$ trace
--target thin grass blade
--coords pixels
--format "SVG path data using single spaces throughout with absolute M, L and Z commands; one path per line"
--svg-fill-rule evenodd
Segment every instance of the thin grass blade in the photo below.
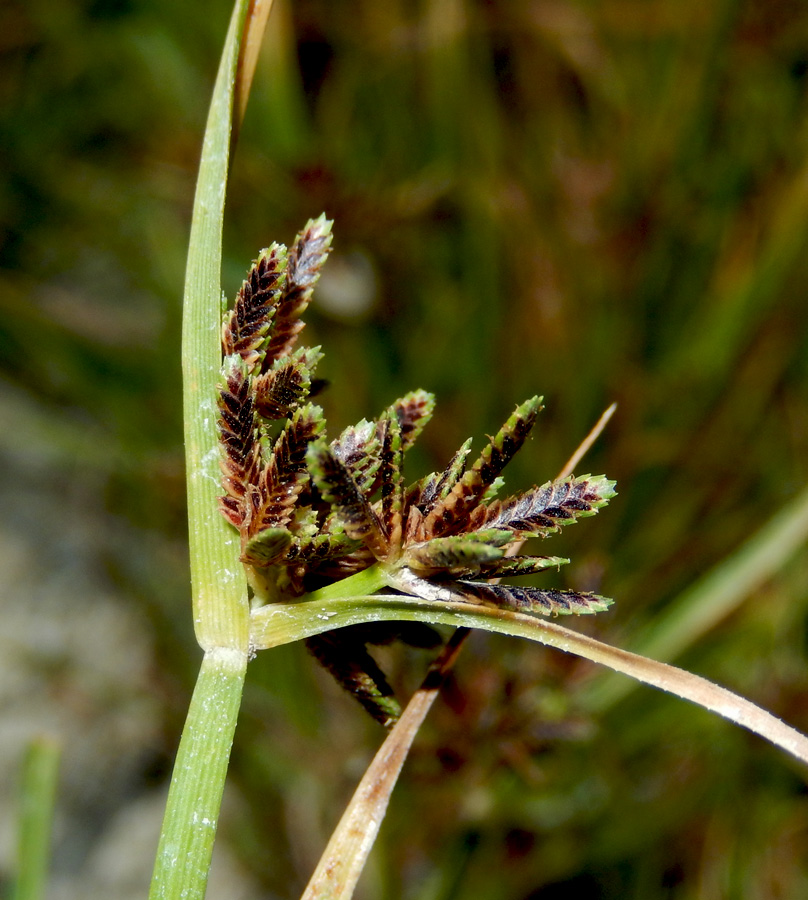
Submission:
M 274 646 L 312 634 L 366 621 L 400 620 L 459 626 L 526 638 L 593 661 L 642 682 L 674 694 L 722 716 L 752 731 L 808 764 L 808 738 L 746 699 L 697 675 L 614 647 L 553 623 L 516 612 L 479 606 L 469 603 L 444 600 L 429 600 L 412 596 L 384 594 L 344 599 L 329 599 L 326 590 L 310 595 L 312 599 L 294 605 L 278 603 L 253 612 L 252 641 L 256 649 Z M 346 590 L 347 578 L 341 585 L 341 592 Z
M 636 642 L 634 649 L 637 653 L 664 661 L 671 660 L 702 637 L 742 604 L 769 579 L 775 575 L 808 540 L 808 487 L 736 551 L 674 600 L 665 613 L 656 618 L 650 630 Z M 613 705 L 633 690 L 635 684 L 609 676 L 593 687 L 585 700 L 589 709 L 601 711 Z

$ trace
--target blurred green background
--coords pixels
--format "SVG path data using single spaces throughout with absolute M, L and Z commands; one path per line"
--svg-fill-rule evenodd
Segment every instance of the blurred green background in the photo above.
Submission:
M 808 453 L 808 6 L 798 0 L 384 0 L 277 0 L 232 174 L 225 238 L 225 288 L 232 297 L 256 251 L 275 239 L 289 242 L 307 219 L 324 211 L 335 220 L 335 249 L 308 320 L 307 341 L 325 345 L 326 408 L 332 434 L 417 386 L 436 392 L 439 411 L 410 459 L 412 479 L 443 464 L 466 436 L 492 434 L 517 403 L 538 391 L 547 403 L 534 436 L 508 473 L 511 490 L 552 478 L 604 408 L 617 400 L 618 414 L 582 468 L 617 479 L 620 495 L 606 511 L 546 547 L 573 560 L 553 581 L 615 597 L 611 612 L 571 625 L 631 650 L 660 622 L 679 594 L 756 532 L 806 485 Z M 200 656 L 192 636 L 185 539 L 178 352 L 184 253 L 206 107 L 230 9 L 222 1 L 30 0 L 0 9 L 0 562 L 3 627 L 0 675 L 4 878 L 11 870 L 13 780 L 28 735 L 49 730 L 65 740 L 54 863 L 53 897 L 144 897 L 168 774 Z M 610 705 L 595 702 L 604 674 L 586 663 L 518 641 L 475 634 L 418 740 L 361 886 L 360 897 L 390 900 L 544 900 L 794 898 L 808 895 L 808 797 L 803 769 L 746 732 L 645 687 Z M 295 646 L 263 654 L 251 664 L 210 897 L 296 898 L 383 732 Z M 705 633 L 688 635 L 676 661 L 753 699 L 808 731 L 808 557 L 801 551 Z M 393 648 L 382 654 L 403 694 L 417 684 L 429 658 Z

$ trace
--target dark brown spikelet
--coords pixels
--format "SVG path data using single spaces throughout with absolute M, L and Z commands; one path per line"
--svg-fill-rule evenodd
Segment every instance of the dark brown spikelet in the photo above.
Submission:
M 606 610 L 612 604 L 611 600 L 592 593 L 582 593 L 570 591 L 529 587 L 518 587 L 510 585 L 457 581 L 452 589 L 462 593 L 464 598 L 477 600 L 503 608 L 526 613 L 548 615 L 571 614 L 579 615 L 592 614 Z
M 292 520 L 298 498 L 309 478 L 306 463 L 306 456 L 308 445 L 319 436 L 325 426 L 322 411 L 319 407 L 309 404 L 296 411 L 275 442 L 269 459 L 260 472 L 254 494 L 255 499 L 247 529 L 247 537 L 252 538 L 267 529 L 282 529 L 287 527 Z
M 310 381 L 307 373 L 290 361 L 256 378 L 255 391 L 255 406 L 260 415 L 267 420 L 279 420 L 287 417 L 292 409 L 307 395 Z
M 489 443 L 473 466 L 467 470 L 444 498 L 436 502 L 423 523 L 424 533 L 429 536 L 441 536 L 455 533 L 459 530 L 466 530 L 469 516 L 510 460 L 521 447 L 530 432 L 540 409 L 541 398 L 534 397 L 519 406 Z
M 313 481 L 324 500 L 329 504 L 348 537 L 363 542 L 377 558 L 384 558 L 387 553 L 387 545 L 379 519 L 363 493 L 358 487 L 347 467 L 339 460 L 324 442 L 315 442 L 309 448 L 307 456 L 309 470 Z
M 219 501 L 219 507 L 224 517 L 239 529 L 244 525 L 247 507 L 246 496 L 250 486 L 257 481 L 260 465 L 260 451 L 250 378 L 240 357 L 234 356 L 230 360 L 225 373 L 225 383 L 220 389 L 218 400 L 219 413 L 218 426 L 224 456 L 220 463 L 225 494 Z
M 248 371 L 258 371 L 264 358 L 267 338 L 278 301 L 280 300 L 286 279 L 287 255 L 284 245 L 274 244 L 269 248 L 263 251 L 254 263 L 238 294 L 233 309 L 225 319 L 222 331 L 222 347 L 224 357 L 237 353 L 244 361 Z
M 271 336 L 267 347 L 265 367 L 290 353 L 304 325 L 300 317 L 308 305 L 321 268 L 330 252 L 332 236 L 332 223 L 323 216 L 309 222 L 296 238 L 288 254 L 287 276 L 284 290 L 277 308 Z
M 574 523 L 577 519 L 592 515 L 615 495 L 614 483 L 603 476 L 593 476 L 585 475 L 547 483 L 524 494 L 493 502 L 487 507 L 476 510 L 471 517 L 470 528 L 507 528 L 514 532 L 515 536 L 545 535 L 559 531 L 561 526 Z
M 391 728 L 399 718 L 401 709 L 384 675 L 362 641 L 353 637 L 349 628 L 335 632 L 322 634 L 306 639 L 306 647 L 343 687 L 352 694 L 368 713 L 378 722 L 387 728 Z
M 309 395 L 312 382 L 312 373 L 321 356 L 318 349 L 304 348 L 287 358 L 277 361 L 270 370 L 255 378 L 254 387 L 256 411 L 265 419 L 276 420 L 288 417 L 295 407 Z

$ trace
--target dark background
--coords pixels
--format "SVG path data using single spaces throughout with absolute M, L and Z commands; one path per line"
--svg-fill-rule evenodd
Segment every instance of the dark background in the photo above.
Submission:
M 412 479 L 443 464 L 468 434 L 479 448 L 519 401 L 540 392 L 547 403 L 533 438 L 509 469 L 513 490 L 551 479 L 604 408 L 616 399 L 619 413 L 582 468 L 617 479 L 619 495 L 608 509 L 546 547 L 574 560 L 553 582 L 614 596 L 610 612 L 572 625 L 630 650 L 687 587 L 737 548 L 801 490 L 808 462 L 808 7 L 796 0 L 423 0 L 277 1 L 233 169 L 226 222 L 224 284 L 232 297 L 252 257 L 272 240 L 286 241 L 322 210 L 335 220 L 335 249 L 308 320 L 307 340 L 325 347 L 326 408 L 333 433 L 419 386 L 438 394 L 438 412 L 409 461 Z M 191 203 L 206 108 L 230 10 L 222 2 L 34 0 L 0 9 L 0 600 L 3 618 L 0 699 L 5 809 L 26 737 L 43 730 L 62 736 L 64 752 L 54 863 L 54 897 L 144 896 L 166 782 L 199 659 L 191 628 L 185 536 L 179 348 L 180 302 Z M 366 899 L 469 900 L 792 898 L 808 894 L 808 806 L 803 769 L 746 732 L 645 687 L 593 713 L 600 670 L 536 645 L 476 634 L 413 750 L 359 893 Z M 210 896 L 296 898 L 383 732 L 295 646 L 262 654 L 251 666 L 220 837 L 220 878 Z M 676 663 L 732 687 L 806 731 L 808 559 L 801 552 L 708 632 L 688 640 Z M 383 655 L 404 695 L 417 684 L 429 656 L 390 649 Z M 0 842 L 9 873 L 12 821 L 6 815 Z

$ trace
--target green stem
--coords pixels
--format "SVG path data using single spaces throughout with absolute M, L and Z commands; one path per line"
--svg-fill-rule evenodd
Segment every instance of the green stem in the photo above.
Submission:
M 248 657 L 249 613 L 245 573 L 238 559 L 237 538 L 216 510 L 221 491 L 215 394 L 221 366 L 220 321 L 222 235 L 239 45 L 248 4 L 247 0 L 236 0 L 209 110 L 195 196 L 185 282 L 182 344 L 182 364 L 191 575 L 195 633 L 205 654 L 178 750 L 149 897 L 164 900 L 203 900 Z
M 210 650 L 204 657 L 184 728 L 173 773 L 149 897 L 153 900 L 200 900 L 204 897 L 226 773 L 239 709 L 247 662 L 246 655 L 228 648 Z
M 61 748 L 55 740 L 43 737 L 32 741 L 27 751 L 23 767 L 22 784 L 20 799 L 17 875 L 11 900 L 39 900 L 45 896 L 52 824 Z
M 304 595 L 299 602 L 316 602 L 343 599 L 372 594 L 388 585 L 388 577 L 385 569 L 381 563 L 376 563 L 368 568 L 316 591 Z

